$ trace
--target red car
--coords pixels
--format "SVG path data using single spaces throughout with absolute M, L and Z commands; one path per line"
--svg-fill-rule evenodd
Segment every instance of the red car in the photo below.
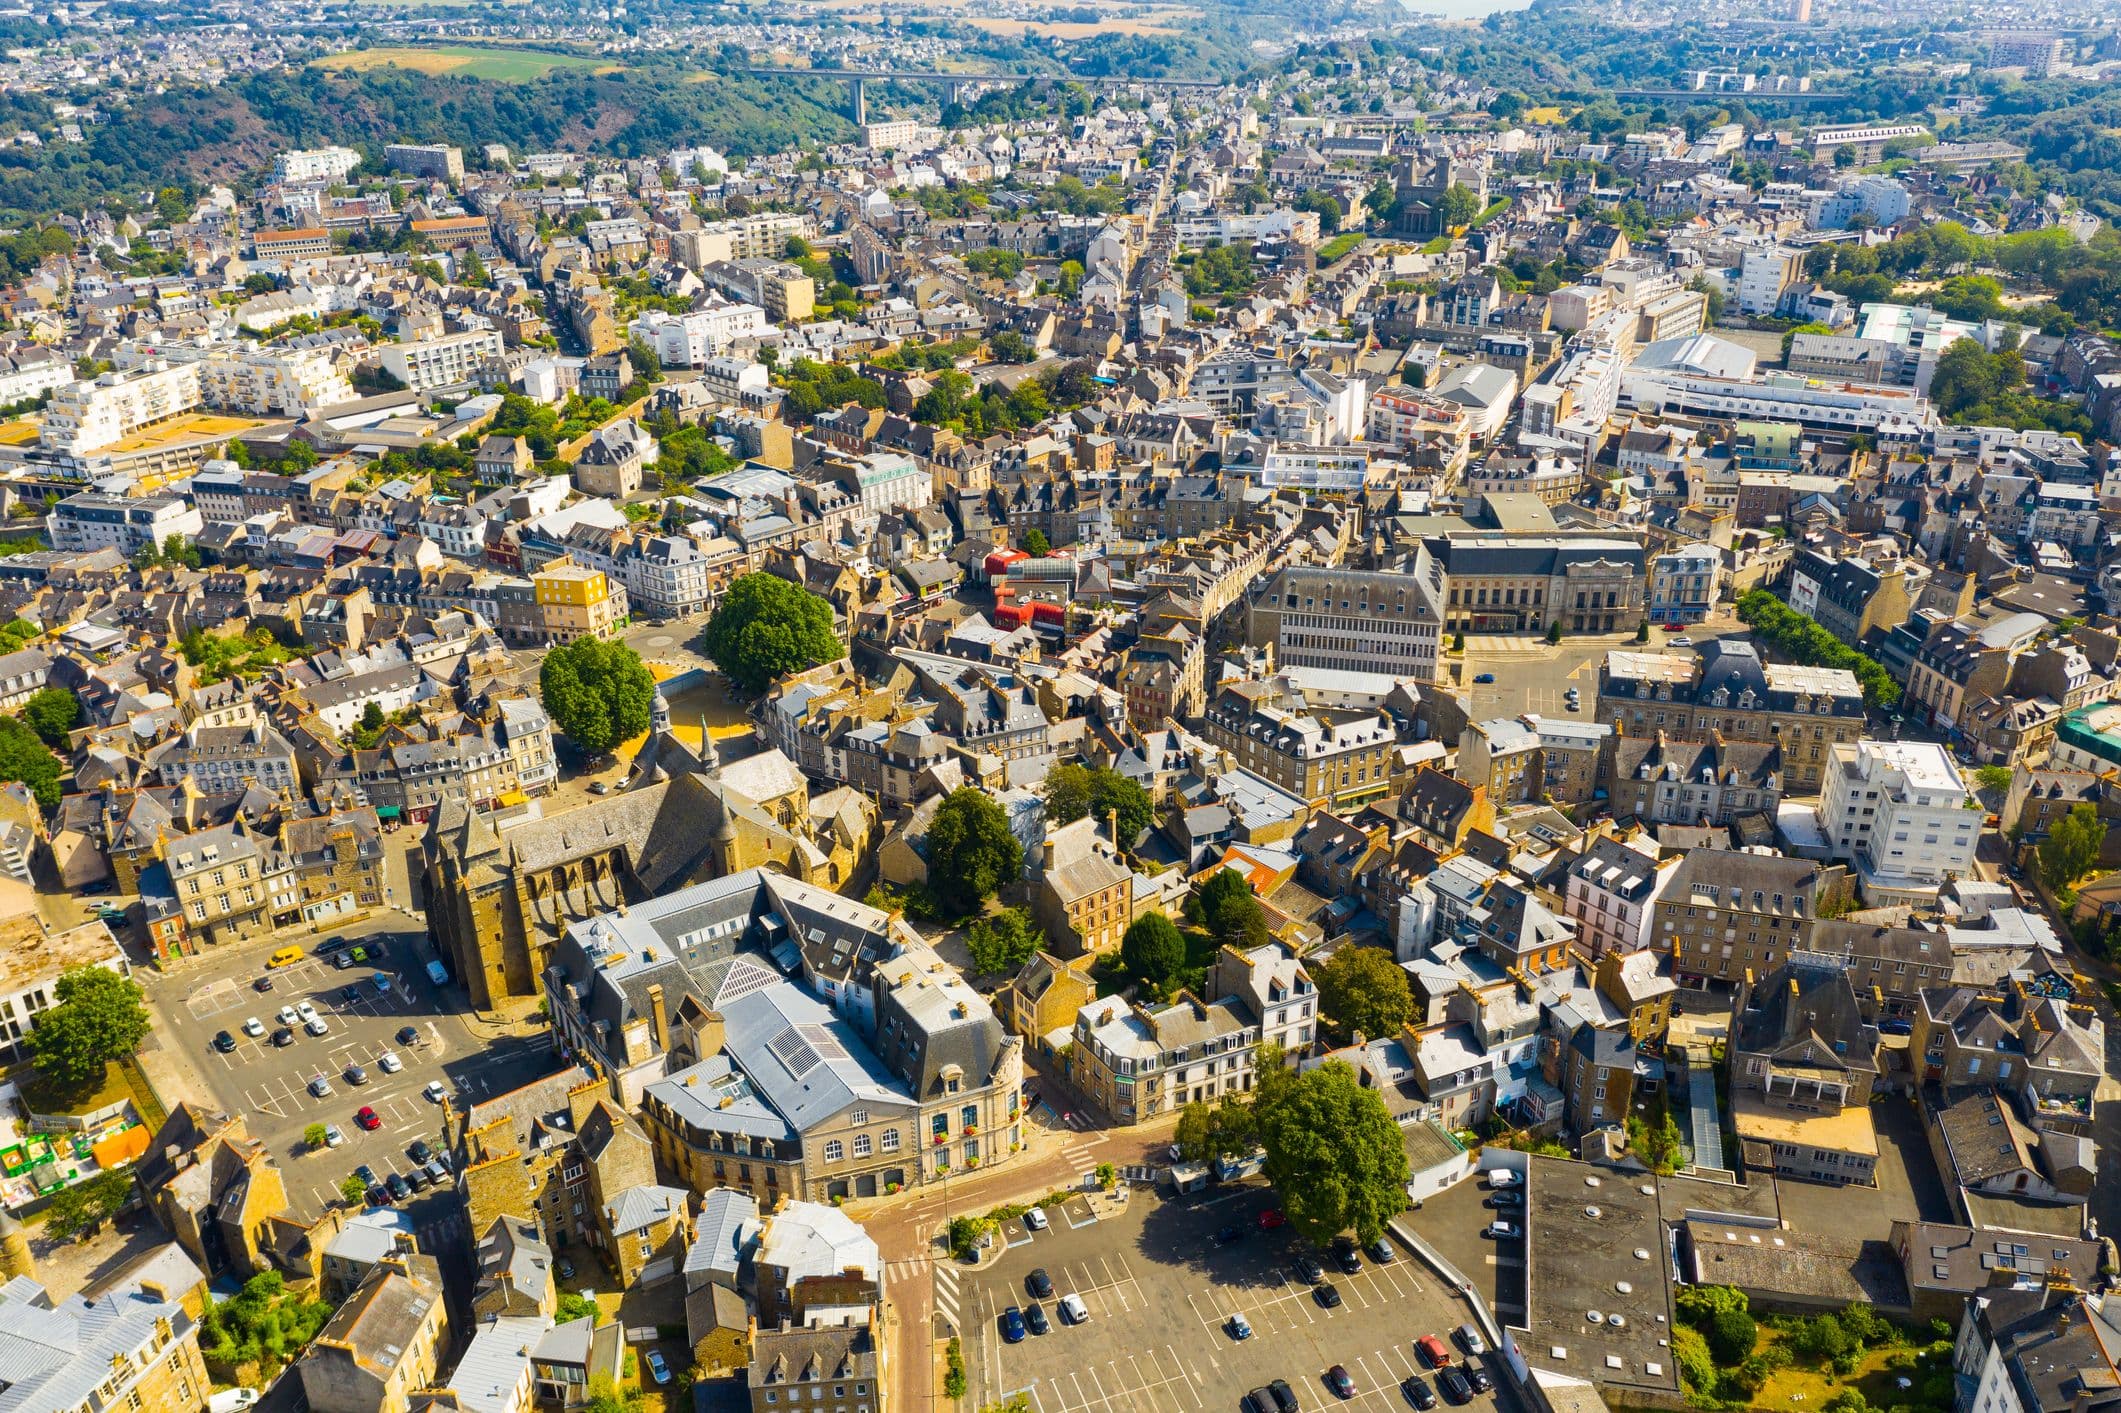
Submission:
M 1276 1229 L 1285 1225 L 1287 1220 L 1282 1210 L 1270 1208 L 1261 1212 L 1257 1219 L 1259 1228 L 1263 1231 Z
M 1415 1348 L 1423 1363 L 1432 1370 L 1440 1370 L 1450 1365 L 1453 1360 L 1449 1349 L 1436 1335 L 1430 1334 L 1418 1338 L 1415 1342 Z
M 1660 625 L 1660 630 L 1669 633 L 1678 633 L 1684 631 L 1687 625 L 1679 622 L 1667 622 Z
M 372 1131 L 380 1128 L 382 1121 L 373 1108 L 368 1106 L 363 1106 L 356 1114 L 355 1121 L 362 1129 Z

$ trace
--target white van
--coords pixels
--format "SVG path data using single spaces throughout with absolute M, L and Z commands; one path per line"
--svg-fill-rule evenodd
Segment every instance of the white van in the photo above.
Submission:
M 246 1387 L 236 1387 L 213 1394 L 207 1403 L 208 1413 L 238 1413 L 256 1403 L 260 1396 L 259 1391 Z
M 1498 1189 L 1512 1187 L 1517 1181 L 1517 1174 L 1512 1170 L 1505 1168 L 1494 1168 L 1486 1171 L 1484 1175 L 1489 1187 Z

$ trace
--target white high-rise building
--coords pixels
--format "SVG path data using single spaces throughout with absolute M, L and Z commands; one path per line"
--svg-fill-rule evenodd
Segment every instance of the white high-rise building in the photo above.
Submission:
M 278 155 L 273 168 L 273 180 L 277 183 L 316 181 L 341 181 L 361 163 L 361 154 L 353 149 L 337 146 L 327 146 L 322 148 L 286 151 Z
M 1852 862 L 1860 875 L 1866 900 L 1877 906 L 1931 897 L 1944 882 L 1971 872 L 1984 819 L 1948 750 L 1933 742 L 1860 740 L 1831 747 L 1818 812 L 1820 826 L 1835 858 Z
M 413 392 L 476 382 L 490 361 L 499 357 L 504 346 L 500 333 L 489 329 L 475 329 L 419 341 L 392 343 L 384 346 L 378 355 L 383 368 Z
M 665 366 L 701 367 L 741 337 L 763 335 L 771 330 L 764 310 L 755 304 L 719 300 L 704 308 L 673 315 L 657 310 L 644 311 L 632 322 L 631 331 L 652 349 Z

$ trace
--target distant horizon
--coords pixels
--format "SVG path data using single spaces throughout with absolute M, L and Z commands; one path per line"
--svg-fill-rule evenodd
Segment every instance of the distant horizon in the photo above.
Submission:
M 1535 0 L 1397 0 L 1401 7 L 1411 13 L 1454 19 L 1479 19 L 1495 13 L 1529 9 Z

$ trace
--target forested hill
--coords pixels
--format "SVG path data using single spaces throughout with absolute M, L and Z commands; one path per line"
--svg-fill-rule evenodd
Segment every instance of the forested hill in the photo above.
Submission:
M 85 143 L 0 149 L 0 211 L 17 218 L 70 210 L 167 186 L 254 178 L 280 149 L 332 142 L 348 145 L 401 140 L 454 143 L 473 151 L 486 142 L 506 143 L 513 152 L 565 149 L 620 156 L 648 156 L 680 145 L 705 144 L 739 155 L 852 138 L 842 85 L 775 80 L 771 86 L 730 74 L 701 75 L 695 64 L 656 59 L 606 73 L 570 67 L 519 84 L 429 75 L 398 69 L 337 73 L 311 68 L 263 73 L 213 89 L 189 89 L 149 98 L 88 130 Z

